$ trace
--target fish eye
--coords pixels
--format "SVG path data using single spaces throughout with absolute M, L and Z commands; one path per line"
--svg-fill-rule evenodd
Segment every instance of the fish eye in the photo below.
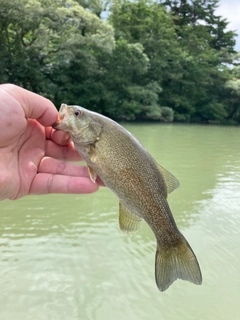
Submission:
M 74 113 L 74 114 L 76 117 L 80 117 L 82 114 L 82 112 L 78 110 L 77 109 Z

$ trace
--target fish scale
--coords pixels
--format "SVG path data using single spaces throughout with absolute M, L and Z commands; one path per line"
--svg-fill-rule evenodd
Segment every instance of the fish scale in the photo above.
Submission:
M 69 106 L 63 103 L 59 111 L 59 120 L 54 124 L 54 128 L 68 132 L 73 140 L 75 147 L 87 164 L 90 177 L 94 183 L 98 175 L 106 186 L 116 194 L 119 199 L 119 219 L 120 229 L 124 232 L 134 232 L 138 230 L 142 219 L 150 226 L 156 238 L 157 246 L 155 261 L 155 278 L 158 289 L 163 292 L 178 278 L 197 284 L 202 284 L 202 276 L 196 256 L 187 241 L 178 229 L 167 201 L 167 196 L 179 186 L 177 179 L 165 169 L 159 165 L 155 161 L 143 146 L 123 127 L 109 118 L 78 106 Z

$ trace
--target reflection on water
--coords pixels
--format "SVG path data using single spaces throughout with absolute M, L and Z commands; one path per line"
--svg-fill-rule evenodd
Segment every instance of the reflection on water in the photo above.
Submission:
M 211 320 L 240 319 L 239 307 L 240 295 L 240 276 L 239 272 L 240 260 L 240 165 L 239 128 L 232 127 L 171 125 L 129 125 L 125 125 L 142 143 L 160 164 L 176 175 L 180 182 L 180 188 L 170 196 L 169 202 L 178 225 L 192 246 L 199 260 L 203 274 L 203 286 L 197 286 L 178 280 L 164 294 L 158 291 L 155 284 L 154 275 L 155 239 L 149 227 L 144 223 L 140 231 L 133 235 L 125 235 L 119 231 L 117 214 L 118 206 L 117 199 L 109 190 L 102 188 L 97 194 L 89 195 L 28 197 L 15 202 L 1 201 L 0 218 L 0 320 L 7 320 L 67 320 L 88 319 L 145 320 L 150 319 Z

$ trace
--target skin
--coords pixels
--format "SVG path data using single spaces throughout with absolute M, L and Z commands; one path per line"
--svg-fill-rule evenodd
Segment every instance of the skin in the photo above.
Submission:
M 14 200 L 32 194 L 65 193 L 91 193 L 97 191 L 101 182 L 94 183 L 89 179 L 87 168 L 66 161 L 78 161 L 82 160 L 72 143 L 68 133 L 60 131 L 56 131 L 51 127 L 58 118 L 58 112 L 54 105 L 47 99 L 43 97 L 19 87 L 11 84 L 0 85 L 0 161 L 0 200 L 9 199 Z
M 155 262 L 155 277 L 157 285 L 160 291 L 164 291 L 178 278 L 189 281 L 195 284 L 202 284 L 202 278 L 200 268 L 195 255 L 187 241 L 178 229 L 167 202 L 167 195 L 178 187 L 179 183 L 171 174 L 157 164 L 143 146 L 125 129 L 115 122 L 108 118 L 78 106 L 68 106 L 63 104 L 59 112 L 59 121 L 54 124 L 55 128 L 69 132 L 77 150 L 89 166 L 89 172 L 93 182 L 98 175 L 105 184 L 109 188 L 116 194 L 120 201 L 119 214 L 120 229 L 125 232 L 134 232 L 138 230 L 142 218 L 146 221 L 152 230 L 157 240 L 157 248 Z

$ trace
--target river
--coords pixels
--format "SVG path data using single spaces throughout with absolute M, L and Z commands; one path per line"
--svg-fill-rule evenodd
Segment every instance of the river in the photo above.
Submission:
M 118 225 L 118 200 L 107 188 L 101 188 L 99 192 L 91 195 L 61 195 L 31 196 L 15 201 L 1 201 L 0 206 L 0 320 L 7 320 L 142 320 L 240 320 L 240 127 L 221 126 L 154 124 L 126 124 L 125 127 L 137 137 L 159 163 L 176 176 L 180 182 L 180 188 L 169 195 L 169 203 L 178 226 L 191 245 L 198 259 L 203 275 L 203 286 L 197 286 L 185 281 L 178 280 L 166 291 L 162 293 L 157 290 L 154 277 L 155 239 L 145 222 L 138 233 L 131 235 L 121 234 Z

